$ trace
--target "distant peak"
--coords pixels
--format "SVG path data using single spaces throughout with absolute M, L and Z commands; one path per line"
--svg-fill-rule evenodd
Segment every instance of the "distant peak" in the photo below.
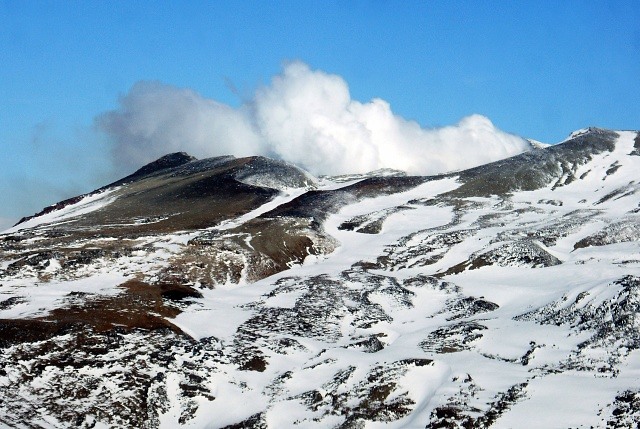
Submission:
M 543 149 L 547 147 L 551 146 L 551 144 L 544 143 L 533 139 L 526 139 L 531 145 L 534 149 Z
M 602 128 L 594 127 L 586 127 L 588 128 L 584 128 L 577 130 L 573 131 L 565 141 L 568 140 L 573 139 L 577 137 L 589 134 L 598 134 L 611 133 L 611 130 L 607 130 Z
M 196 160 L 198 159 L 184 152 L 177 152 L 168 154 L 161 157 L 156 160 L 149 163 L 140 168 L 133 173 L 123 178 L 101 188 L 99 190 L 121 185 L 138 180 L 144 177 L 163 170 L 180 166 Z
M 177 152 L 165 155 L 158 159 L 142 167 L 132 174 L 131 176 L 141 176 L 153 173 L 160 170 L 176 167 L 195 160 L 198 159 L 184 152 Z

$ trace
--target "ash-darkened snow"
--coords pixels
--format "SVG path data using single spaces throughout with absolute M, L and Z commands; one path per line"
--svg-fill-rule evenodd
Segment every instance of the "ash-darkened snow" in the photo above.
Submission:
M 407 176 L 394 170 L 362 175 L 315 178 L 294 165 L 261 157 L 196 159 L 184 153 L 167 155 L 109 186 L 49 207 L 0 234 L 0 426 L 32 428 L 288 428 L 543 428 L 598 427 L 637 428 L 640 414 L 640 166 L 637 132 L 590 129 L 574 133 L 567 141 L 457 173 L 427 177 Z

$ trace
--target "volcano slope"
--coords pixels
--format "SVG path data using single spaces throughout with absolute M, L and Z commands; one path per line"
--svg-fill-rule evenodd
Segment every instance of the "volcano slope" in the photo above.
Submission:
M 176 428 L 271 428 L 294 427 L 333 428 L 542 428 L 597 427 L 637 428 L 640 417 L 640 134 L 590 128 L 573 134 L 566 142 L 454 174 L 428 177 L 393 175 L 316 179 L 292 165 L 260 157 L 196 159 L 182 153 L 167 155 L 114 184 L 49 207 L 0 235 L 0 426 L 34 428 Z

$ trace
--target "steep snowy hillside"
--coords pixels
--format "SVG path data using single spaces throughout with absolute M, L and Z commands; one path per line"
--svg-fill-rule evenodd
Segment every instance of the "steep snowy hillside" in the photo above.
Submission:
M 196 160 L 184 153 L 168 155 L 113 184 L 53 206 L 0 234 L 0 426 L 37 428 L 98 427 L 193 428 L 483 428 L 640 427 L 640 133 L 589 129 L 573 134 L 567 141 L 454 174 L 415 178 L 395 172 L 316 179 L 292 165 L 259 157 Z

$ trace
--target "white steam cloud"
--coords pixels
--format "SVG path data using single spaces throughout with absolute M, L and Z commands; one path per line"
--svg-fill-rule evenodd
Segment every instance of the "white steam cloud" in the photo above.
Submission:
M 305 63 L 295 62 L 285 66 L 282 73 L 274 77 L 270 85 L 257 90 L 253 98 L 237 109 L 203 97 L 193 91 L 154 82 L 138 82 L 120 101 L 120 109 L 101 114 L 96 120 L 98 127 L 113 139 L 115 160 L 125 167 L 137 167 L 170 152 L 185 151 L 199 158 L 230 154 L 238 156 L 263 155 L 280 158 L 298 165 L 316 174 L 362 173 L 382 168 L 394 168 L 414 174 L 433 174 L 472 167 L 518 154 L 532 148 L 526 140 L 498 129 L 485 116 L 473 115 L 464 118 L 456 125 L 432 129 L 422 128 L 419 124 L 394 115 L 386 101 L 378 99 L 363 103 L 351 99 L 347 83 L 339 76 L 311 69 Z

